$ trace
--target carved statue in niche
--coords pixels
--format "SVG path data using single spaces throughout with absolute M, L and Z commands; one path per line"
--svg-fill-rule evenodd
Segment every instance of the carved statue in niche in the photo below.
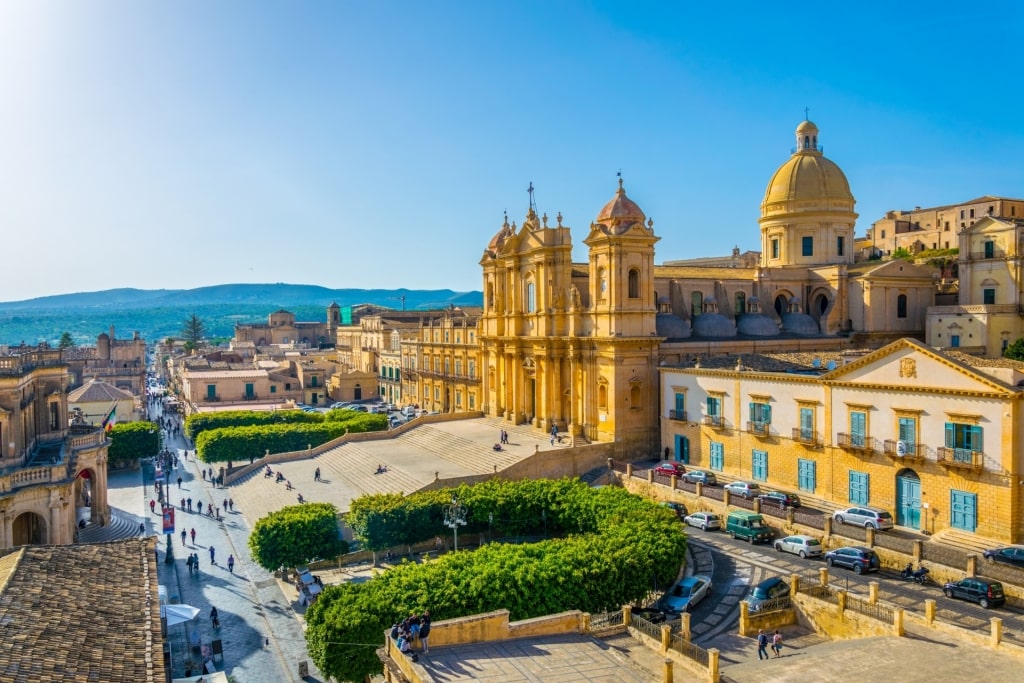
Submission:
M 552 304 L 555 309 L 561 309 L 563 304 L 562 295 L 562 291 L 561 287 L 553 287 L 552 300 Z
M 575 284 L 571 284 L 569 291 L 570 303 L 570 308 L 574 309 L 580 307 L 580 294 L 578 289 Z

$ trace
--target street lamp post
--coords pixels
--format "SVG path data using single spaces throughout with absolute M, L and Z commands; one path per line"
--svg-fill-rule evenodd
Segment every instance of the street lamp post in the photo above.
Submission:
M 451 500 L 451 504 L 444 506 L 444 525 L 453 530 L 454 534 L 454 550 L 458 551 L 458 528 L 467 524 L 466 518 L 467 508 L 459 503 L 457 498 L 454 494 Z

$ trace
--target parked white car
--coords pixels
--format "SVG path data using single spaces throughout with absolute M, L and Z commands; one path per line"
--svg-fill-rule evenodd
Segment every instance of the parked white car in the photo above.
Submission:
M 823 553 L 823 548 L 819 540 L 811 536 L 805 535 L 793 535 L 778 540 L 774 542 L 774 547 L 777 551 L 795 554 L 802 558 L 811 557 L 820 557 Z

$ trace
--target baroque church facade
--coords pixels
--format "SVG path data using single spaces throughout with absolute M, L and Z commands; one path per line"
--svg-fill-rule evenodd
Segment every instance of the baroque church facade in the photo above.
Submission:
M 690 365 L 702 355 L 750 353 L 767 350 L 839 350 L 853 346 L 877 347 L 904 336 L 923 338 L 926 310 L 934 301 L 935 286 L 931 270 L 902 261 L 854 263 L 855 200 L 843 171 L 823 154 L 816 125 L 806 119 L 796 128 L 796 143 L 790 156 L 770 178 L 761 206 L 760 230 L 761 256 L 757 266 L 702 259 L 655 265 L 655 225 L 626 193 L 621 180 L 614 197 L 599 211 L 586 236 L 587 262 L 573 263 L 571 233 L 559 213 L 553 226 L 531 206 L 521 227 L 506 220 L 482 256 L 484 305 L 480 321 L 483 413 L 546 431 L 556 428 L 591 441 L 613 441 L 622 456 L 659 453 L 659 367 Z

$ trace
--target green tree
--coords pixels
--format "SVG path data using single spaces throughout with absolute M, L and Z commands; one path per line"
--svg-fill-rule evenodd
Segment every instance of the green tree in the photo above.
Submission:
M 77 345 L 69 331 L 64 331 L 61 336 L 58 343 L 58 348 L 65 349 L 73 348 Z
M 1003 354 L 1005 358 L 1024 361 L 1024 338 L 1018 338 L 1007 347 Z
M 904 247 L 899 247 L 893 251 L 891 255 L 893 259 L 899 259 L 903 260 L 910 261 L 914 259 L 914 255 L 910 251 Z
M 111 464 L 115 465 L 136 464 L 140 459 L 153 456 L 159 452 L 161 444 L 160 430 L 154 423 L 142 421 L 114 425 L 109 434 L 110 444 L 108 452 L 108 458 Z
M 206 331 L 204 322 L 199 318 L 197 314 L 193 313 L 182 322 L 182 327 L 181 334 L 185 341 L 185 347 L 186 351 L 190 351 L 198 347 L 200 342 L 204 339 Z
M 248 542 L 254 561 L 269 572 L 284 567 L 294 567 L 305 564 L 317 558 L 333 558 L 348 551 L 348 543 L 341 538 L 335 506 L 325 503 L 309 503 L 283 508 L 257 521 Z

